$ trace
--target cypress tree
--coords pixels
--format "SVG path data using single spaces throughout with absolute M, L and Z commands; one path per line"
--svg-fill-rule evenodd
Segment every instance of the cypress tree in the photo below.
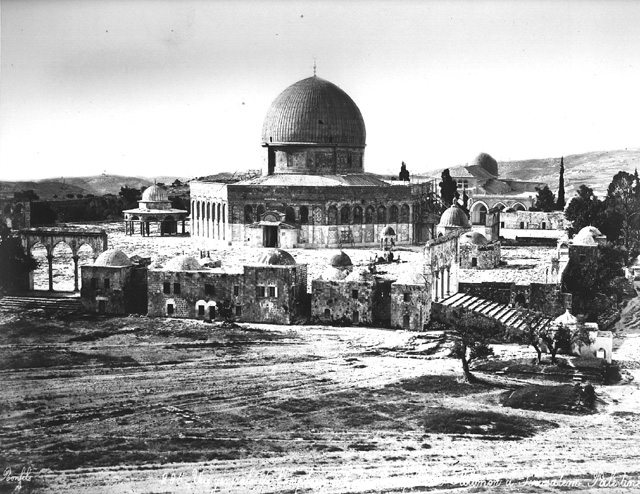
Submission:
M 559 185 L 557 197 L 556 209 L 561 211 L 564 210 L 565 204 L 564 176 L 564 166 L 563 157 L 561 157 L 560 169 L 559 180 Z

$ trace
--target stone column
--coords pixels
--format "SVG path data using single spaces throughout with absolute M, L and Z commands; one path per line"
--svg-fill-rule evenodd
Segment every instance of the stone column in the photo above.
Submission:
M 52 267 L 53 259 L 53 255 L 51 254 L 47 254 L 48 266 L 48 273 L 49 287 L 49 291 L 53 291 L 53 265 Z
M 411 244 L 415 243 L 414 242 L 415 229 L 417 225 L 415 221 L 414 220 L 414 205 L 410 203 L 409 208 L 409 220 L 408 224 L 409 242 Z
M 434 286 L 435 290 L 434 297 L 434 301 L 438 301 L 439 283 L 440 276 L 439 274 L 439 270 L 436 270 L 434 274 Z
M 444 299 L 445 292 L 444 285 L 444 276 L 445 268 L 441 268 L 441 282 L 440 286 L 441 290 L 441 298 Z
M 74 266 L 74 291 L 77 292 L 79 291 L 78 276 L 78 264 L 79 258 L 78 254 L 73 256 Z

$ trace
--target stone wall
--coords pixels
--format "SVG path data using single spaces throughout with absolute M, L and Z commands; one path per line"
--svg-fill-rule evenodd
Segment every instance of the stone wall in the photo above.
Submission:
M 479 245 L 468 243 L 461 243 L 459 247 L 460 249 L 460 268 L 465 269 L 492 269 L 496 267 L 500 264 L 501 254 L 499 241 L 488 245 Z
M 563 211 L 545 212 L 524 211 L 506 212 L 503 211 L 500 216 L 500 233 L 503 238 L 511 239 L 532 237 L 543 238 L 559 238 L 565 234 L 565 228 L 568 226 Z
M 458 251 L 459 237 L 456 231 L 429 241 L 425 247 L 424 252 L 423 273 L 426 279 L 427 284 L 431 287 L 432 295 L 432 300 L 436 301 L 449 295 L 458 292 Z
M 313 280 L 312 285 L 311 312 L 312 319 L 328 324 L 342 320 L 350 321 L 352 325 L 374 325 L 373 309 L 376 287 L 376 281 Z
M 513 283 L 490 282 L 475 283 L 459 282 L 459 292 L 475 296 L 503 304 L 510 304 L 512 300 L 512 295 Z
M 81 267 L 81 301 L 86 311 L 91 312 L 119 315 L 134 313 L 137 305 L 135 297 L 141 296 L 130 283 L 133 267 L 113 267 L 86 265 Z
M 421 285 L 394 283 L 391 286 L 390 301 L 390 326 L 394 328 L 400 328 L 421 331 L 430 320 L 431 302 L 431 296 L 430 292 L 425 285 Z
M 341 147 L 277 146 L 272 148 L 275 155 L 275 165 L 274 172 L 278 174 L 327 174 L 325 175 L 363 173 L 364 147 Z

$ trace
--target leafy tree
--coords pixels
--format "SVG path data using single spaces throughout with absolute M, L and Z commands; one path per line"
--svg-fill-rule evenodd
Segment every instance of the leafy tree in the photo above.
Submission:
M 640 199 L 640 176 L 639 176 L 637 168 L 636 167 L 634 174 L 634 195 L 636 199 Z
M 440 190 L 441 190 L 440 195 L 443 202 L 445 206 L 451 206 L 454 200 L 457 193 L 457 184 L 455 180 L 451 177 L 448 169 L 445 169 L 441 175 L 442 180 L 439 184 Z
M 17 192 L 14 192 L 14 199 L 18 201 L 35 201 L 39 200 L 39 196 L 35 193 L 33 189 L 29 189 L 31 190 L 25 190 Z
M 615 240 L 620 234 L 624 246 L 629 249 L 637 245 L 640 229 L 640 201 L 637 197 L 634 189 L 636 180 L 636 176 L 620 170 L 613 178 L 608 188 L 605 204 L 608 221 L 608 225 L 617 230 L 612 233 Z
M 533 347 L 537 354 L 537 363 L 540 364 L 542 357 L 542 350 L 540 344 L 539 326 L 541 317 L 533 312 L 527 311 L 522 311 L 521 315 L 524 321 L 524 327 L 520 339 L 523 344 Z
M 549 325 L 539 332 L 540 339 L 545 343 L 551 356 L 551 363 L 556 365 L 557 361 L 556 357 L 559 352 L 570 353 L 572 345 L 577 342 L 581 342 L 587 344 L 591 343 L 590 337 L 588 331 L 584 325 L 579 325 L 573 329 L 560 323 L 558 326 Z
M 123 200 L 125 209 L 132 208 L 137 206 L 137 202 L 141 197 L 141 190 L 125 185 L 121 187 L 119 195 Z
M 183 183 L 178 179 L 176 179 L 171 185 L 171 187 L 179 187 L 183 185 Z
M 556 210 L 563 211 L 566 204 L 565 198 L 564 177 L 564 164 L 563 157 L 561 157 L 560 169 L 559 176 L 559 183 L 557 199 L 556 206 Z
M 19 237 L 12 235 L 10 229 L 4 225 L 0 225 L 0 289 L 12 289 L 20 286 L 20 282 L 26 274 L 34 270 L 38 267 L 37 261 L 29 254 L 25 253 L 21 243 Z
M 573 235 L 586 226 L 592 226 L 599 227 L 603 216 L 604 209 L 604 205 L 593 192 L 593 190 L 585 185 L 581 185 L 578 190 L 575 197 L 571 201 L 565 211 L 565 218 L 573 223 L 569 230 L 570 235 Z
M 537 187 L 537 185 L 535 189 L 537 193 L 536 201 L 534 207 L 535 210 L 547 212 L 552 211 L 556 209 L 556 203 L 554 194 L 546 184 L 543 188 Z
M 401 167 L 401 169 L 399 173 L 399 180 L 402 181 L 409 181 L 410 179 L 410 175 L 408 170 L 407 169 L 405 162 L 402 162 Z
M 461 361 L 465 380 L 470 383 L 478 381 L 470 371 L 470 363 L 471 361 L 485 358 L 493 354 L 493 350 L 489 347 L 489 342 L 499 335 L 499 327 L 497 323 L 489 319 L 469 313 L 465 311 L 456 311 L 452 318 L 455 322 L 449 326 L 447 333 L 450 338 L 454 341 L 454 346 L 450 354 Z

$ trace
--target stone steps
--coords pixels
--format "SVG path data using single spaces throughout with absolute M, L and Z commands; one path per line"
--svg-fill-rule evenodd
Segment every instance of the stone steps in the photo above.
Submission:
M 48 313 L 67 314 L 82 312 L 83 308 L 81 301 L 79 297 L 47 297 L 25 296 L 4 296 L 0 298 L 0 312 L 7 312 L 16 313 L 37 310 L 42 310 Z
M 510 329 L 523 330 L 526 323 L 523 312 L 505 305 L 463 293 L 457 293 L 447 298 L 437 302 L 445 307 L 459 308 L 494 319 Z M 535 328 L 542 329 L 551 324 L 551 319 L 544 316 L 537 316 L 531 321 Z

